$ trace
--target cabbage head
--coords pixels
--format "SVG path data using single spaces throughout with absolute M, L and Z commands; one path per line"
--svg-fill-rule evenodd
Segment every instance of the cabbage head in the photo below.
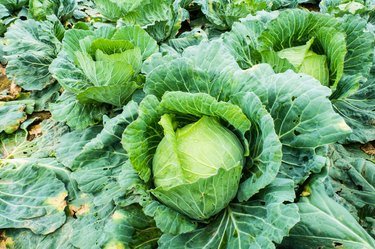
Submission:
M 153 192 L 157 197 L 159 188 L 164 190 L 167 198 L 169 192 L 173 193 L 175 186 L 179 188 L 183 187 L 187 190 L 194 189 L 196 185 L 208 180 L 225 180 L 228 188 L 225 195 L 216 196 L 214 191 L 212 191 L 212 186 L 208 185 L 202 189 L 202 197 L 196 200 L 196 206 L 206 208 L 194 210 L 192 213 L 190 208 L 185 211 L 184 207 L 176 206 L 177 209 L 191 218 L 199 220 L 208 218 L 220 211 L 235 197 L 239 183 L 244 159 L 244 152 L 241 144 L 238 138 L 229 130 L 220 124 L 215 118 L 204 116 L 197 121 L 179 128 L 175 131 L 173 121 L 170 115 L 164 114 L 159 122 L 163 127 L 165 136 L 158 145 L 153 160 L 153 166 L 152 170 L 154 178 L 154 183 L 157 188 Z M 223 173 L 218 174 L 220 169 Z

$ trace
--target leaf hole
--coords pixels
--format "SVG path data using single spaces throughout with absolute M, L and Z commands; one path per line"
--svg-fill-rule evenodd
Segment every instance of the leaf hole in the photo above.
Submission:
M 293 132 L 295 136 L 297 136 L 301 134 L 299 131 L 295 130 Z
M 292 96 L 291 99 L 293 102 L 297 97 L 296 96 Z
M 334 240 L 333 245 L 335 248 L 342 247 L 343 245 L 343 243 L 335 241 Z

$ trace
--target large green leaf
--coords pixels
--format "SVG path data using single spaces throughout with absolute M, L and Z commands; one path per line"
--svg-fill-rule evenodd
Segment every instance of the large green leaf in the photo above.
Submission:
M 151 167 L 153 155 L 157 147 L 163 136 L 163 131 L 161 127 L 158 123 L 161 115 L 158 113 L 157 109 L 159 102 L 156 97 L 152 95 L 148 95 L 143 100 L 139 106 L 138 111 L 138 118 L 126 128 L 122 137 L 122 143 L 129 156 L 132 165 L 142 180 L 149 181 L 151 176 Z
M 153 94 L 159 98 L 167 91 L 181 91 L 195 93 L 206 93 L 220 100 L 228 101 L 233 90 L 237 85 L 233 79 L 233 75 L 239 68 L 236 62 L 224 45 L 221 41 L 213 41 L 209 43 L 202 42 L 197 46 L 192 46 L 185 49 L 182 58 L 175 58 L 169 61 L 163 61 L 165 64 L 159 65 L 151 71 L 146 79 L 145 87 L 144 88 L 146 93 Z M 202 54 L 206 55 L 202 58 Z
M 20 101 L 0 102 L 0 132 L 4 132 L 9 134 L 15 132 L 19 127 L 27 118 L 27 114 L 31 114 L 34 110 L 34 106 L 35 102 L 32 100 L 18 100 Z
M 327 98 L 331 93 L 329 89 L 321 85 L 320 82 L 306 75 L 300 74 L 296 74 L 290 71 L 284 73 L 272 75 L 264 83 L 264 87 L 268 93 L 267 100 L 265 100 L 266 108 L 274 119 L 275 129 L 283 145 L 300 148 L 314 148 L 321 145 L 329 144 L 344 138 L 352 131 L 340 116 L 334 112 L 331 103 Z
M 90 193 L 95 196 L 94 200 L 96 204 L 104 204 L 113 200 L 117 203 L 121 201 L 127 188 L 127 184 L 124 182 L 126 178 L 125 174 L 129 172 L 128 168 L 131 167 L 127 162 L 127 157 L 120 144 L 120 138 L 126 126 L 135 118 L 137 107 L 137 103 L 131 102 L 125 106 L 122 113 L 111 119 L 104 117 L 104 127 L 100 126 L 96 126 L 88 128 L 82 131 L 75 131 L 68 133 L 61 137 L 59 145 L 56 154 L 58 160 L 73 171 L 72 176 L 76 181 L 80 190 L 86 193 Z
M 48 21 L 38 22 L 31 19 L 30 20 L 24 21 L 18 20 L 10 27 L 5 35 L 6 44 L 4 47 L 5 56 L 8 61 L 7 72 L 8 77 L 15 80 L 17 84 L 27 90 L 40 90 L 53 82 L 48 69 L 53 59 L 57 57 L 57 55 L 61 48 L 61 44 L 57 37 L 54 21 Z
M 58 140 L 65 132 L 67 132 L 68 127 L 61 124 L 48 119 L 49 120 L 42 121 L 37 127 L 39 126 L 41 135 L 39 134 L 34 135 L 35 137 L 29 136 L 29 132 L 27 130 L 23 129 L 9 135 L 5 134 L 4 133 L 0 135 L 0 157 L 5 159 L 34 157 L 32 158 L 45 158 L 54 155 L 55 153 Z
M 306 190 L 310 195 L 306 197 L 302 197 L 297 204 L 299 209 L 301 220 L 290 232 L 290 236 L 284 240 L 281 248 L 315 248 L 322 247 L 333 248 L 337 247 L 359 249 L 369 249 L 375 247 L 375 241 L 358 223 L 352 215 L 343 207 L 330 198 L 325 191 L 323 183 L 318 180 L 315 184 L 309 185 Z
M 53 232 L 63 224 L 66 218 L 64 210 L 66 206 L 65 199 L 68 195 L 63 182 L 58 179 L 52 170 L 39 166 L 38 163 L 32 160 L 12 159 L 0 161 L 1 165 L 0 178 L 0 208 L 0 228 L 28 228 L 37 234 L 48 234 Z
M 191 31 L 184 32 L 176 38 L 174 39 L 169 39 L 167 44 L 177 51 L 181 53 L 185 48 L 195 45 L 198 45 L 201 41 L 205 41 L 205 43 L 208 39 L 207 35 L 203 30 L 199 28 L 196 28 Z
M 272 182 L 275 178 L 279 169 L 282 155 L 281 150 L 281 144 L 275 131 L 273 121 L 271 116 L 265 109 L 257 96 L 250 92 L 237 94 L 232 98 L 232 102 L 240 107 L 251 123 L 250 134 L 248 139 L 250 155 L 247 163 L 243 171 L 243 179 L 238 190 L 237 197 L 239 201 L 245 201 Z
M 54 119 L 60 122 L 65 122 L 69 126 L 76 129 L 83 129 L 87 127 L 98 123 L 106 111 L 106 106 L 101 106 L 89 104 L 82 104 L 78 102 L 73 94 L 65 91 L 59 98 L 56 103 L 51 103 L 50 107 L 53 119 Z
M 279 173 L 278 172 L 278 177 L 292 179 L 296 185 L 300 185 L 304 183 L 312 174 L 316 174 L 321 172 L 327 165 L 329 159 L 327 158 L 328 154 L 328 146 L 322 146 L 315 148 L 308 148 L 304 149 L 298 148 L 298 149 L 287 146 L 284 146 L 282 151 L 283 155 L 282 162 Z
M 90 83 L 80 68 L 76 67 L 74 63 L 68 59 L 69 54 L 67 54 L 65 50 L 60 52 L 59 56 L 54 60 L 52 62 L 49 68 L 49 70 L 53 77 L 58 80 L 59 84 L 64 87 L 65 90 L 75 93 L 79 93 L 79 92 L 87 87 Z
M 185 18 L 183 10 L 177 5 L 173 5 L 173 1 L 169 0 L 161 0 L 159 1 L 143 1 L 147 3 L 142 4 L 136 9 L 128 13 L 122 17 L 122 22 L 127 26 L 139 25 L 145 29 L 153 38 L 159 42 L 164 40 L 169 37 L 174 37 L 177 33 L 181 26 L 181 23 Z

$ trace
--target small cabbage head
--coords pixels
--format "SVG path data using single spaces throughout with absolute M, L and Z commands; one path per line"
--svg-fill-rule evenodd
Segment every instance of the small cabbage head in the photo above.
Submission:
M 204 116 L 194 123 L 188 124 L 181 128 L 176 128 L 179 125 L 173 121 L 173 116 L 166 114 L 161 117 L 160 123 L 164 130 L 164 137 L 157 147 L 153 162 L 153 177 L 156 188 L 152 192 L 155 196 L 165 204 L 174 208 L 192 218 L 198 220 L 203 220 L 208 218 L 217 213 L 228 205 L 228 204 L 236 195 L 241 175 L 244 159 L 244 151 L 240 141 L 232 132 L 218 122 L 216 118 Z M 186 195 L 185 203 L 177 202 L 175 197 L 182 194 Z

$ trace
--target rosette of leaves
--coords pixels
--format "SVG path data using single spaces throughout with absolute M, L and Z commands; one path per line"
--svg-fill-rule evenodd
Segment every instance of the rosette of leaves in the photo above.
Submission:
M 373 93 L 373 86 L 370 72 L 373 62 L 374 34 L 368 31 L 366 21 L 358 16 L 347 15 L 341 18 L 337 18 L 318 13 L 295 9 L 267 13 L 261 12 L 254 16 L 249 16 L 234 24 L 231 32 L 227 33 L 223 37 L 226 43 L 239 64 L 243 68 L 248 68 L 259 63 L 265 62 L 270 64 L 276 72 L 283 72 L 289 69 L 310 75 L 319 80 L 321 84 L 329 87 L 334 91 L 330 98 L 336 111 L 342 115 L 347 123 L 354 131 L 345 141 L 365 142 L 375 139 L 373 103 L 374 99 Z M 365 100 L 359 104 L 358 99 Z
M 373 1 L 363 0 L 324 0 L 319 3 L 320 12 L 324 13 L 328 13 L 332 15 L 338 16 L 342 16 L 346 14 L 358 14 L 364 17 L 366 17 L 372 13 L 370 12 L 373 12 L 375 7 L 375 3 Z
M 145 187 L 151 194 L 139 202 L 146 214 L 152 217 L 163 234 L 158 243 L 160 248 L 181 248 L 185 247 L 200 248 L 256 248 L 274 248 L 299 220 L 298 210 L 293 202 L 295 197 L 293 180 L 280 176 L 283 146 L 296 152 L 309 150 L 334 142 L 350 133 L 350 129 L 339 115 L 334 112 L 329 100 L 330 90 L 311 77 L 296 74 L 290 71 L 276 75 L 267 64 L 243 72 L 219 39 L 186 48 L 181 55 L 170 55 L 154 54 L 143 69 L 147 74 L 144 90 L 146 94 L 138 109 L 138 118 L 125 129 L 122 140 L 123 145 L 128 154 L 130 162 Z M 305 175 L 310 174 L 306 163 Z M 159 63 L 152 63 L 154 58 Z
M 229 30 L 233 24 L 241 18 L 243 18 L 250 14 L 254 14 L 259 11 L 264 10 L 274 10 L 282 8 L 291 7 L 289 8 L 296 7 L 299 1 L 293 0 L 278 0 L 274 1 L 264 0 L 236 0 L 232 1 L 226 0 L 217 0 L 213 1 L 207 0 L 193 0 L 193 3 L 198 4 L 201 8 L 201 10 L 206 17 L 210 22 L 213 27 L 220 30 Z
M 77 6 L 77 4 L 76 0 L 30 0 L 29 3 L 29 12 L 32 17 L 37 20 L 42 20 L 46 19 L 46 17 L 50 15 L 54 15 L 58 17 L 60 20 L 64 21 L 71 17 L 73 13 Z
M 122 0 L 118 1 L 112 0 L 95 0 L 96 6 L 100 13 L 105 17 L 115 22 L 119 20 L 119 23 L 126 26 L 139 25 L 149 33 L 153 38 L 159 42 L 176 35 L 181 26 L 181 22 L 188 18 L 188 12 L 180 7 L 179 1 L 169 0 L 162 0 L 158 1 L 148 0 Z
M 50 71 L 65 91 L 56 104 L 52 107 L 52 111 L 54 118 L 60 121 L 67 121 L 69 126 L 79 128 L 84 128 L 97 122 L 105 111 L 105 104 L 109 104 L 115 106 L 123 106 L 130 98 L 134 92 L 142 87 L 144 79 L 140 72 L 143 61 L 158 49 L 156 42 L 143 30 L 139 26 L 116 28 L 109 26 L 103 26 L 95 30 L 85 30 L 75 29 L 67 31 L 62 42 L 63 48 L 56 59 L 51 63 Z M 70 120 L 80 113 L 85 113 L 83 120 Z

